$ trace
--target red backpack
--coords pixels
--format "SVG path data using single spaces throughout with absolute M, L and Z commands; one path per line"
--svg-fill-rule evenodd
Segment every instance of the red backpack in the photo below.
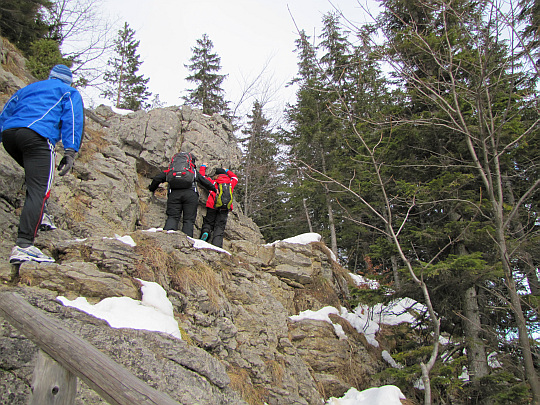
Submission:
M 195 166 L 192 154 L 187 152 L 179 152 L 173 156 L 167 170 L 165 170 L 166 176 L 166 180 L 169 184 L 169 187 L 173 189 L 180 189 L 191 188 L 195 180 Z

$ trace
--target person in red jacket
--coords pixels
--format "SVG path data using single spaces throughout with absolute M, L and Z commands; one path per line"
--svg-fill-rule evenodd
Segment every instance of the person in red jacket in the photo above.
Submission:
M 230 170 L 218 168 L 215 171 L 214 179 L 206 175 L 206 162 L 199 168 L 199 173 L 211 181 L 216 188 L 217 192 L 210 191 L 206 205 L 207 212 L 203 220 L 203 225 L 201 231 L 201 239 L 210 243 L 218 247 L 222 247 L 223 243 L 223 236 L 227 221 L 229 211 L 233 210 L 232 199 L 234 188 L 238 182 L 237 176 Z

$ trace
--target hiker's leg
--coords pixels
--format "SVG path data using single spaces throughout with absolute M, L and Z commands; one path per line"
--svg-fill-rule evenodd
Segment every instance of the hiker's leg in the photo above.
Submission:
M 215 221 L 214 230 L 212 244 L 218 247 L 223 247 L 223 237 L 228 217 L 228 210 L 217 210 L 216 209 L 217 213 Z
M 217 210 L 210 208 L 207 207 L 207 211 L 205 216 L 203 218 L 203 224 L 201 230 L 201 234 L 205 233 L 205 232 L 209 235 L 211 234 L 214 226 Z
M 25 172 L 26 194 L 25 202 L 20 217 L 18 234 L 17 239 L 17 245 L 23 247 L 32 245 L 37 234 L 43 213 L 44 208 L 46 201 L 49 197 L 54 175 L 55 158 L 54 147 L 48 140 L 29 129 L 25 128 L 21 128 L 16 131 L 7 134 L 7 145 L 8 154 L 13 151 L 19 164 L 23 165 Z M 19 161 L 22 154 L 22 162 Z
M 182 207 L 181 198 L 181 194 L 180 190 L 170 190 L 168 194 L 166 213 L 167 217 L 165 224 L 163 229 L 176 231 L 180 220 Z
M 197 214 L 199 195 L 195 191 L 187 188 L 183 194 L 182 204 L 183 203 L 183 220 L 182 232 L 191 237 L 193 237 L 193 230 Z

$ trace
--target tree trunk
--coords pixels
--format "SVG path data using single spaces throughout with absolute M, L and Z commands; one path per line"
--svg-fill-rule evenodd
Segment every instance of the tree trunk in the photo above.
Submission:
M 497 240 L 501 259 L 506 278 L 506 284 L 509 292 L 512 311 L 515 315 L 518 332 L 518 337 L 522 351 L 525 372 L 527 381 L 530 385 L 533 398 L 532 404 L 536 405 L 540 405 L 540 381 L 534 365 L 528 330 L 526 322 L 521 305 L 521 300 L 514 280 L 511 266 L 509 260 L 507 247 L 502 224 L 502 208 L 498 219 L 497 217 Z
M 122 62 L 120 68 L 119 79 L 117 93 L 116 104 L 115 104 L 117 108 L 120 108 L 120 102 L 122 89 L 123 81 L 123 73 L 124 69 L 125 57 L 126 56 L 122 55 Z
M 251 184 L 251 180 L 250 182 L 251 176 L 252 166 L 251 162 L 252 162 L 253 139 L 253 135 L 251 135 L 248 141 L 248 143 L 244 171 L 244 215 L 249 216 L 251 215 L 252 207 L 250 202 L 251 200 L 251 190 L 250 192 Z
M 306 216 L 307 221 L 310 233 L 313 233 L 313 229 L 311 221 L 307 207 L 306 200 L 306 198 L 303 198 L 303 205 Z
M 330 195 L 330 191 L 327 183 L 323 183 L 324 190 L 326 203 L 327 207 L 329 224 L 329 228 L 331 237 L 331 249 L 335 256 L 338 257 L 337 238 L 336 236 L 335 223 Z M 321 157 L 323 172 L 326 176 L 326 163 L 325 156 L 323 151 L 321 151 Z
M 466 290 L 464 297 L 464 316 L 463 325 L 467 350 L 468 366 L 469 375 L 473 381 L 486 376 L 490 373 L 487 363 L 487 356 L 484 342 L 481 336 L 482 330 L 476 287 L 472 286 Z
M 392 255 L 390 258 L 391 262 L 393 277 L 394 281 L 395 289 L 399 291 L 401 287 L 401 283 L 399 274 L 398 269 L 398 263 L 396 255 Z
M 329 190 L 326 184 L 324 186 L 327 208 L 328 211 L 329 227 L 331 238 L 331 249 L 336 257 L 338 257 L 337 240 L 335 226 L 335 221 L 332 208 L 331 199 L 329 194 Z
M 537 296 L 540 295 L 540 279 L 539 281 L 537 270 L 533 263 L 532 256 L 528 251 L 521 251 L 521 255 L 520 259 L 523 264 L 524 268 L 523 270 L 527 278 L 528 284 L 532 294 Z M 517 237 L 522 241 L 527 240 L 523 226 L 517 215 L 512 222 Z M 506 179 L 505 183 L 507 198 L 510 205 L 514 206 L 516 202 L 512 185 L 510 181 Z

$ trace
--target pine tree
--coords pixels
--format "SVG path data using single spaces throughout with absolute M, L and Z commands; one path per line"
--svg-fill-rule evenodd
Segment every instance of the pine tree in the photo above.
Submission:
M 490 14 L 494 10 L 482 3 L 467 1 L 453 2 L 451 9 L 399 0 L 385 0 L 387 11 L 380 20 L 387 38 L 387 56 L 406 95 L 399 121 L 403 124 L 393 129 L 395 159 L 386 158 L 399 168 L 407 164 L 407 170 L 393 170 L 393 181 L 415 191 L 415 206 L 410 209 L 401 237 L 415 247 L 416 266 L 423 269 L 424 279 L 437 293 L 434 299 L 437 312 L 444 316 L 443 328 L 450 332 L 460 331 L 466 353 L 472 382 L 465 389 L 482 401 L 500 392 L 499 383 L 488 383 L 487 377 L 493 378 L 496 373 L 488 368 L 486 357 L 490 350 L 515 350 L 516 342 L 508 339 L 510 334 L 518 337 L 523 370 L 515 374 L 527 377 L 535 403 L 540 401 L 540 383 L 534 363 L 528 329 L 536 327 L 538 314 L 519 303 L 528 299 L 521 280 L 533 276 L 528 269 L 534 261 L 534 254 L 527 242 L 538 238 L 537 205 L 539 156 L 536 147 L 538 114 L 534 81 L 517 61 L 521 51 L 500 40 L 498 30 L 515 19 L 510 15 Z
M 51 69 L 58 64 L 63 64 L 69 67 L 72 67 L 72 61 L 63 57 L 61 51 L 60 51 L 58 42 L 51 39 L 41 39 L 32 43 L 30 50 L 30 54 L 26 66 L 35 77 L 41 80 L 47 79 Z
M 270 121 L 264 116 L 263 107 L 260 101 L 255 101 L 246 127 L 242 132 L 244 136 L 242 140 L 245 150 L 243 158 L 241 174 L 242 182 L 238 190 L 243 202 L 244 214 L 253 219 L 261 230 L 266 240 L 276 240 L 283 219 L 280 215 L 282 207 L 279 188 L 282 184 L 282 180 L 278 162 L 279 150 L 275 135 L 269 128 Z
M 323 18 L 324 27 L 320 45 L 316 48 L 310 43 L 304 32 L 296 43 L 299 56 L 299 77 L 295 80 L 299 85 L 297 96 L 297 103 L 288 110 L 289 121 L 293 127 L 291 134 L 291 159 L 302 162 L 312 173 L 319 173 L 312 179 L 304 178 L 302 187 L 293 192 L 305 195 L 296 198 L 297 204 L 301 201 L 314 216 L 313 221 L 317 232 L 329 237 L 332 251 L 338 256 L 337 228 L 340 221 L 340 207 L 336 199 L 341 192 L 330 183 L 323 181 L 324 175 L 340 178 L 339 163 L 342 158 L 343 136 L 345 129 L 344 122 L 336 113 L 340 108 L 336 106 L 341 102 L 335 89 L 342 86 L 347 80 L 346 76 L 350 66 L 350 46 L 345 33 L 340 29 L 338 17 L 330 13 Z M 323 55 L 317 60 L 317 51 Z M 316 187 L 318 192 L 312 192 Z M 305 192 L 306 188 L 311 192 Z
M 201 108 L 204 114 L 210 115 L 217 113 L 231 120 L 231 113 L 228 106 L 229 102 L 225 101 L 222 84 L 227 75 L 219 74 L 221 67 L 221 58 L 215 53 L 213 53 L 213 43 L 205 33 L 202 38 L 196 41 L 197 45 L 192 48 L 193 55 L 190 59 L 190 64 L 185 66 L 192 73 L 185 79 L 190 82 L 195 83 L 196 87 L 189 90 L 189 95 L 181 97 L 187 104 L 196 107 Z
M 305 31 L 301 31 L 300 36 L 296 41 L 296 50 L 298 57 L 298 76 L 291 82 L 298 85 L 295 104 L 287 107 L 286 116 L 290 129 L 284 132 L 285 141 L 288 147 L 289 160 L 292 164 L 288 171 L 288 178 L 292 181 L 287 202 L 291 216 L 288 223 L 296 233 L 307 232 L 318 232 L 325 238 L 328 234 L 328 224 L 326 220 L 324 199 L 320 183 L 309 177 L 303 168 L 307 165 L 320 169 L 321 154 L 319 141 L 323 136 L 320 130 L 321 107 L 324 111 L 324 106 L 321 75 L 315 49 Z
M 37 40 L 45 38 L 48 33 L 50 28 L 44 19 L 42 11 L 44 7 L 50 7 L 52 3 L 48 0 L 2 0 L 0 3 L 0 34 L 8 39 L 22 51 L 28 52 L 32 43 Z
M 144 78 L 143 75 L 136 75 L 142 62 L 139 60 L 140 55 L 136 54 L 140 41 L 135 40 L 135 31 L 125 22 L 123 29 L 119 30 L 117 39 L 115 41 L 115 49 L 116 55 L 107 61 L 111 69 L 104 74 L 104 79 L 108 86 L 102 94 L 102 95 L 114 102 L 116 107 L 135 111 L 146 108 L 150 105 L 147 102 L 152 93 L 148 91 L 147 84 L 150 78 Z

